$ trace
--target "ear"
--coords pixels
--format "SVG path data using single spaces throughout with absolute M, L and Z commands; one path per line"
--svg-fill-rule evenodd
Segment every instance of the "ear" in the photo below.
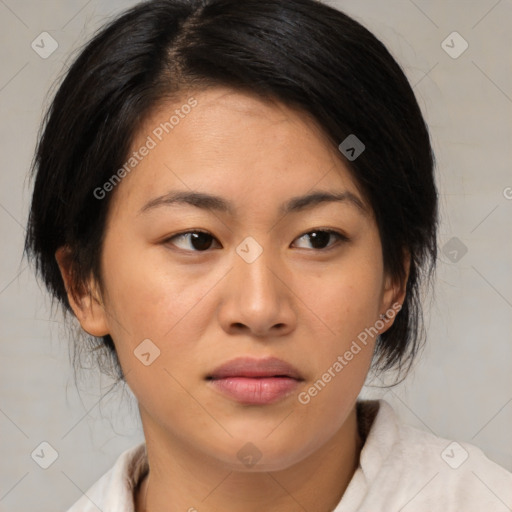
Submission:
M 56 250 L 55 256 L 63 279 L 70 305 L 74 313 L 84 330 L 93 336 L 100 337 L 109 334 L 109 329 L 106 314 L 98 285 L 91 277 L 89 281 L 85 283 L 77 283 L 73 275 L 72 256 L 72 250 L 67 246 L 63 246 Z
M 403 259 L 403 267 L 404 271 L 402 279 L 393 277 L 386 273 L 384 286 L 381 303 L 381 315 L 386 315 L 384 318 L 380 317 L 380 319 L 385 325 L 379 330 L 379 334 L 381 334 L 387 330 L 393 325 L 395 317 L 399 312 L 405 299 L 408 279 L 410 271 L 410 263 L 411 259 L 409 251 L 404 250 Z

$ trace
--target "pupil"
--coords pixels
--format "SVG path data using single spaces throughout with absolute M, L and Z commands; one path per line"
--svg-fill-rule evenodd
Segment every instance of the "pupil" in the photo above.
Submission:
M 206 250 L 210 247 L 211 243 L 211 236 L 206 233 L 202 233 L 198 232 L 200 233 L 192 233 L 192 244 L 197 251 Z
M 323 248 L 328 245 L 329 237 L 330 237 L 330 233 L 323 231 L 319 232 L 314 232 L 309 235 L 312 243 L 312 246 L 317 249 L 322 248 Z

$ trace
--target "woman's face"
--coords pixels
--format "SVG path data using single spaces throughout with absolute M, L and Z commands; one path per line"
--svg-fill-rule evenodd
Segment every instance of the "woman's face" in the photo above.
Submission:
M 167 445 L 229 466 L 254 471 L 286 468 L 312 454 L 339 432 L 353 408 L 370 366 L 375 338 L 367 333 L 383 332 L 393 323 L 378 320 L 402 296 L 384 272 L 381 245 L 375 220 L 335 147 L 331 147 L 307 115 L 230 89 L 215 88 L 192 95 L 198 103 L 192 108 L 179 108 L 194 101 L 163 106 L 144 123 L 132 145 L 138 162 L 114 189 L 102 252 L 103 306 L 93 302 L 87 312 L 74 307 L 83 327 L 94 336 L 112 335 L 127 382 L 138 400 L 146 435 L 162 439 Z M 239 358 L 249 358 L 221 372 L 218 367 Z M 172 128 L 165 124 L 177 109 L 180 113 Z M 270 362 L 266 358 L 277 358 L 296 370 Z M 336 194 L 339 200 L 323 200 L 319 194 Z M 247 455 L 257 461 L 256 465 L 247 464 Z

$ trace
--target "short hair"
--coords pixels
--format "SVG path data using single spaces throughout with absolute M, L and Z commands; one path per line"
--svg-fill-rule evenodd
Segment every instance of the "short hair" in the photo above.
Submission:
M 425 338 L 419 287 L 433 275 L 437 254 L 438 203 L 434 175 L 434 158 L 427 127 L 412 89 L 402 69 L 382 43 L 372 33 L 346 14 L 315 0 L 152 0 L 137 5 L 104 26 L 83 48 L 64 77 L 45 116 L 32 168 L 35 179 L 24 250 L 52 295 L 67 312 L 72 312 L 54 252 L 64 244 L 72 249 L 72 273 L 78 290 L 90 274 L 101 282 L 100 258 L 111 194 L 99 201 L 94 194 L 125 161 L 135 134 L 149 114 L 161 101 L 176 99 L 188 91 L 225 86 L 281 102 L 313 116 L 335 148 L 352 133 L 366 146 L 364 152 L 354 161 L 338 152 L 373 210 L 381 239 L 384 267 L 394 279 L 405 279 L 404 253 L 411 255 L 404 305 L 390 328 L 376 339 L 373 367 L 383 371 L 391 368 L 408 371 Z M 123 378 L 112 338 L 108 334 L 100 339 L 117 374 Z

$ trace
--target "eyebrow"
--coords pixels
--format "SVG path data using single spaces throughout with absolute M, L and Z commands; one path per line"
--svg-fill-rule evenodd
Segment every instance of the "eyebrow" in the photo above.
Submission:
M 172 191 L 164 195 L 152 199 L 143 206 L 139 212 L 139 214 L 147 212 L 160 207 L 178 204 L 190 205 L 208 211 L 215 211 L 228 214 L 233 216 L 235 209 L 233 203 L 221 197 L 202 192 L 188 191 Z M 363 215 L 368 215 L 368 209 L 356 195 L 349 191 L 331 192 L 318 190 L 309 193 L 305 195 L 294 197 L 279 207 L 279 214 L 284 215 L 313 208 L 322 204 L 335 202 L 348 204 L 356 207 Z

